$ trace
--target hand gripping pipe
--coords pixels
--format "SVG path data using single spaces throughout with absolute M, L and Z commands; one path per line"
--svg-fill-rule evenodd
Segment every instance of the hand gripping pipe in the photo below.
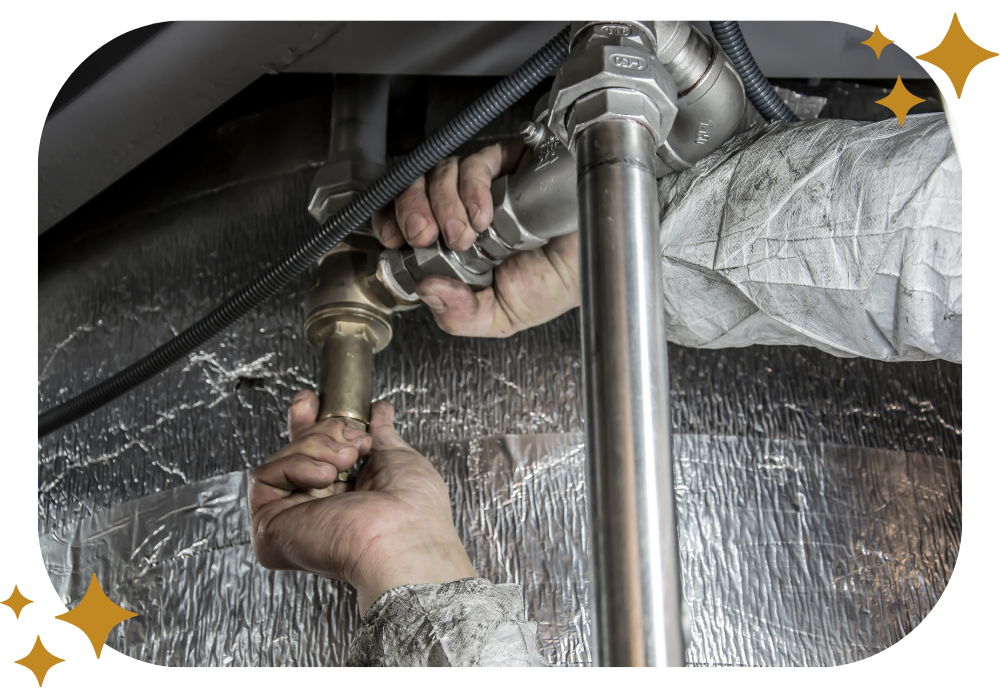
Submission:
M 493 280 L 493 269 L 515 253 L 544 246 L 551 238 L 578 231 L 574 156 L 548 126 L 548 104 L 537 106 L 533 121 L 524 123 L 521 135 L 534 152 L 530 161 L 514 174 L 496 179 L 491 188 L 495 218 L 467 251 L 451 251 L 438 240 L 428 248 L 414 249 L 408 246 L 383 252 L 380 271 L 399 299 L 416 300 L 415 284 L 426 275 L 440 275 L 459 280 L 478 290 L 489 286 Z M 656 176 L 686 169 L 730 139 L 744 113 L 745 97 L 740 77 L 716 40 L 701 34 L 690 22 L 650 23 L 650 36 L 655 33 L 656 59 L 664 66 L 677 88 L 677 115 L 667 136 L 657 147 Z M 611 85 L 615 77 L 605 71 L 590 83 L 595 87 Z M 566 112 L 555 130 L 565 129 Z
M 310 236 L 268 270 L 185 330 L 138 361 L 99 384 L 39 415 L 38 436 L 44 436 L 78 419 L 143 383 L 194 350 L 279 291 L 288 283 L 307 270 L 310 264 L 369 219 L 374 212 L 391 201 L 415 180 L 533 88 L 563 61 L 568 53 L 568 26 L 525 62 L 412 152 L 395 164 L 373 184 L 325 222 Z

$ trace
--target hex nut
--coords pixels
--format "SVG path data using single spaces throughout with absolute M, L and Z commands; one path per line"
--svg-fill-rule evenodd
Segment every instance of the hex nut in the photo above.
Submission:
M 531 233 L 521 224 L 516 215 L 514 207 L 510 197 L 510 182 L 509 177 L 505 176 L 494 181 L 491 186 L 494 212 L 491 226 L 497 237 L 502 243 L 512 250 L 517 251 L 534 249 L 543 246 L 548 241 L 539 238 Z
M 609 88 L 588 94 L 576 101 L 570 112 L 567 126 L 570 142 L 574 142 L 578 134 L 592 124 L 610 119 L 627 119 L 639 122 L 652 132 L 655 138 L 660 121 L 660 114 L 657 107 L 650 98 L 643 93 L 631 89 Z
M 492 285 L 493 278 L 492 269 L 481 273 L 473 271 L 464 266 L 461 261 L 454 252 L 442 246 L 440 236 L 431 246 L 424 248 L 414 248 L 404 249 L 402 258 L 407 269 L 414 280 L 418 280 L 429 275 L 440 275 L 461 281 L 474 289 L 481 289 Z
M 406 300 L 415 294 L 416 281 L 407 268 L 403 256 L 404 249 L 397 248 L 384 250 L 380 257 L 380 265 L 384 265 L 382 269 L 390 279 L 386 281 L 390 289 L 394 282 L 405 295 Z
M 477 250 L 478 255 L 488 260 L 493 268 L 514 252 L 499 236 L 491 224 L 482 232 L 477 237 L 476 242 L 470 250 Z
M 623 88 L 636 90 L 647 95 L 658 109 L 659 119 L 652 129 L 656 143 L 662 143 L 669 132 L 677 112 L 677 89 L 671 77 L 652 51 L 632 45 L 620 45 L 594 42 L 604 39 L 587 40 L 573 50 L 558 70 L 552 90 L 553 95 L 548 118 L 549 130 L 567 146 L 571 145 L 566 120 L 574 103 L 588 93 L 609 88 Z
M 348 204 L 354 196 L 362 191 L 378 178 L 384 170 L 383 165 L 361 160 L 341 160 L 328 163 L 316 173 L 310 186 L 311 195 L 308 211 L 320 224 Z

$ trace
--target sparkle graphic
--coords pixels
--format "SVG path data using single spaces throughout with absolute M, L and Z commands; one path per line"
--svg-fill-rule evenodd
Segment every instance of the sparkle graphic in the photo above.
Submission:
M 998 55 L 975 44 L 965 33 L 958 20 L 956 13 L 948 30 L 943 40 L 934 50 L 915 57 L 941 68 L 947 75 L 954 85 L 958 97 L 961 98 L 965 83 L 973 68 L 984 61 Z
M 868 46 L 873 49 L 876 54 L 877 60 L 880 59 L 881 51 L 887 46 L 895 42 L 882 35 L 877 24 L 876 27 L 870 38 L 860 43 Z
M 13 592 L 7 600 L 0 602 L 0 603 L 9 607 L 14 611 L 16 619 L 19 619 L 20 611 L 27 605 L 33 602 L 22 595 L 19 591 L 16 585 L 15 586 Z
M 123 609 L 110 600 L 102 590 L 94 573 L 86 595 L 74 609 L 55 617 L 77 627 L 85 633 L 93 645 L 96 655 L 100 658 L 102 648 L 107 636 L 114 627 L 126 619 L 136 616 L 136 613 Z
M 924 99 L 916 97 L 905 88 L 900 76 L 898 76 L 896 84 L 890 94 L 881 100 L 876 102 L 888 108 L 896 115 L 900 126 L 903 126 L 905 118 L 909 110 L 915 105 L 925 101 Z
M 48 652 L 42 644 L 39 636 L 36 636 L 36 642 L 28 655 L 14 662 L 27 668 L 32 671 L 41 687 L 44 679 L 48 671 L 55 665 L 64 661 Z

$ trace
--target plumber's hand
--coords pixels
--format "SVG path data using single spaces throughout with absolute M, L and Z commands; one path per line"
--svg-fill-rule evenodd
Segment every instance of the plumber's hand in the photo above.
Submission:
M 320 403 L 314 392 L 302 391 L 295 395 L 288 414 L 291 442 L 251 473 L 248 494 L 254 552 L 261 565 L 269 569 L 306 571 L 348 582 L 356 589 L 362 614 L 387 589 L 410 583 L 440 583 L 476 576 L 453 524 L 448 493 L 442 478 L 426 459 L 406 444 L 393 427 L 394 407 L 383 400 L 372 405 L 369 436 L 333 418 L 316 423 Z M 349 470 L 359 455 L 366 457 L 353 491 L 324 498 L 313 497 L 305 491 L 330 487 L 339 471 Z
M 574 233 L 553 239 L 543 248 L 519 253 L 505 260 L 494 271 L 494 287 L 477 292 L 460 282 L 443 277 L 426 277 L 418 283 L 416 291 L 434 314 L 439 327 L 454 335 L 489 337 L 503 337 L 548 321 L 579 305 L 578 235 Z M 416 181 L 396 199 L 395 205 L 379 212 L 373 217 L 374 229 L 384 246 L 392 248 L 408 243 L 415 247 L 429 246 L 440 234 L 450 249 L 465 250 L 472 245 L 478 233 L 492 222 L 493 210 L 490 187 L 493 180 L 517 170 L 530 156 L 530 150 L 520 140 L 492 145 L 465 159 L 448 158 Z

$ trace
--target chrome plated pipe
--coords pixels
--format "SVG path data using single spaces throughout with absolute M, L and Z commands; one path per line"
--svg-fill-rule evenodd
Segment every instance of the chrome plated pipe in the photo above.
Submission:
M 587 454 L 591 540 L 592 621 L 595 664 L 605 666 L 680 666 L 684 664 L 684 636 L 682 630 L 682 596 L 672 474 L 667 355 L 663 316 L 662 273 L 658 240 L 659 220 L 654 158 L 656 145 L 648 129 L 636 121 L 615 118 L 590 125 L 576 139 L 580 237 L 582 318 Z

